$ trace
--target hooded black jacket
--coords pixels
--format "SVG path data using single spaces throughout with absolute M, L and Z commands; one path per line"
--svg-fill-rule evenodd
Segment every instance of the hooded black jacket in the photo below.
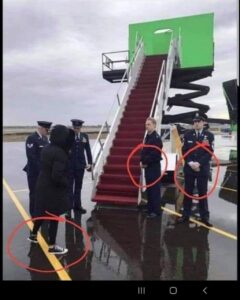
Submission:
M 56 215 L 61 215 L 69 209 L 69 201 L 68 178 L 68 168 L 69 160 L 68 153 L 74 141 L 74 131 L 62 125 L 56 125 L 52 130 L 50 136 L 50 144 L 43 149 L 41 155 L 41 170 L 37 181 L 36 192 L 35 216 L 39 216 L 46 215 L 46 211 Z

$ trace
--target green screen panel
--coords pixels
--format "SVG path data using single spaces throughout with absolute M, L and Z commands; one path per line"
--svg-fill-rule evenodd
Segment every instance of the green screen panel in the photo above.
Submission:
M 134 52 L 136 41 L 136 36 L 142 36 L 144 41 L 145 55 L 167 54 L 172 34 L 174 38 L 180 37 L 180 50 L 181 68 L 203 67 L 208 66 L 214 66 L 214 54 L 213 31 L 213 20 L 214 14 L 210 13 L 206 14 L 191 16 L 148 22 L 133 24 L 129 24 L 129 41 L 130 59 Z M 155 34 L 154 31 L 163 30 L 165 29 L 169 29 L 167 32 Z

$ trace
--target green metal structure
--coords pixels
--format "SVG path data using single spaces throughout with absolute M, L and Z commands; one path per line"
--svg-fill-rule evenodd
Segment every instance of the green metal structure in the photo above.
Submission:
M 145 55 L 154 55 L 167 54 L 171 37 L 180 37 L 180 67 L 183 68 L 209 67 L 214 65 L 214 44 L 213 39 L 214 17 L 214 13 L 212 13 L 168 19 L 141 23 L 131 24 L 129 26 L 129 47 L 130 59 L 135 50 L 136 38 L 143 37 L 145 48 Z M 163 33 L 160 33 L 161 29 Z

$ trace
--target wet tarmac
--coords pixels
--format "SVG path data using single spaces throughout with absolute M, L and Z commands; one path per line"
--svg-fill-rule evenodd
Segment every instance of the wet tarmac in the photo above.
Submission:
M 189 225 L 175 225 L 175 218 L 174 211 L 181 206 L 182 197 L 173 185 L 162 185 L 162 197 L 165 206 L 170 212 L 164 210 L 162 216 L 151 220 L 147 219 L 145 213 L 140 210 L 98 206 L 90 200 L 92 184 L 90 174 L 86 171 L 82 193 L 83 205 L 87 210 L 85 215 L 75 214 L 74 221 L 88 232 L 91 242 L 91 248 L 86 257 L 79 264 L 65 269 L 71 280 L 237 280 L 237 241 L 230 235 L 237 236 L 237 170 L 236 161 L 233 160 L 230 166 L 221 166 L 217 188 L 209 198 L 209 207 L 211 221 L 216 228 L 221 229 L 224 233 L 219 233 L 193 223 Z M 9 257 L 6 252 L 6 242 L 12 231 L 23 219 L 8 193 L 3 190 L 3 280 L 61 280 L 56 272 L 49 274 L 26 270 L 16 265 Z M 6 181 L 12 189 L 23 207 L 28 213 L 28 195 L 26 174 L 22 170 L 26 162 L 24 142 L 20 142 L 4 143 L 3 175 Z M 45 270 L 54 270 L 39 245 L 31 245 L 27 240 L 29 233 L 29 228 L 25 225 L 15 237 L 11 246 L 11 251 L 19 261 L 33 268 Z M 68 254 L 59 258 L 62 265 L 66 266 L 81 256 L 84 252 L 86 242 L 81 232 L 71 225 L 66 223 L 60 223 L 57 238 L 57 243 L 70 249 Z M 216 142 L 215 153 L 219 159 L 229 160 L 231 150 L 236 150 L 236 137 L 226 138 L 216 135 Z M 209 185 L 213 184 L 217 167 L 213 167 L 213 180 Z M 197 215 L 197 204 L 192 211 Z M 44 237 L 47 224 L 42 230 Z

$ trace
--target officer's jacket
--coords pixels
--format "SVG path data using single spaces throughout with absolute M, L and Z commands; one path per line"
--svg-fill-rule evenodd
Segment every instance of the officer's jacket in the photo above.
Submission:
M 40 137 L 38 133 L 34 131 L 34 133 L 27 137 L 25 145 L 26 149 L 27 161 L 27 165 L 22 169 L 26 172 L 32 176 L 36 175 L 37 177 L 40 171 L 40 159 L 42 148 L 49 144 L 48 138 L 45 136 Z
M 183 141 L 182 153 L 183 155 L 189 151 L 191 149 L 197 145 L 197 142 L 202 143 L 212 152 L 214 151 L 214 135 L 210 132 L 203 129 L 198 141 L 197 139 L 195 130 L 194 129 L 186 132 L 184 136 Z M 197 162 L 200 164 L 200 173 L 205 171 L 205 172 L 209 170 L 209 163 L 211 159 L 212 155 L 204 149 L 202 148 L 198 148 L 185 157 L 185 171 L 189 171 L 194 172 L 188 164 L 190 161 Z
M 162 158 L 161 156 L 161 152 L 156 149 L 152 148 L 143 148 L 141 152 L 140 161 L 145 165 L 150 166 L 157 163 L 158 164 Z M 144 144 L 149 145 L 153 145 L 159 147 L 161 150 L 163 146 L 161 138 L 159 134 L 155 131 L 150 134 L 147 134 L 144 141 Z
M 88 164 L 92 164 L 92 156 L 89 141 L 88 135 L 85 133 L 80 133 L 80 140 L 76 140 L 75 138 L 75 141 L 70 151 L 70 168 L 73 169 L 78 169 L 85 168 L 86 166 L 86 161 L 85 154 L 86 152 Z

